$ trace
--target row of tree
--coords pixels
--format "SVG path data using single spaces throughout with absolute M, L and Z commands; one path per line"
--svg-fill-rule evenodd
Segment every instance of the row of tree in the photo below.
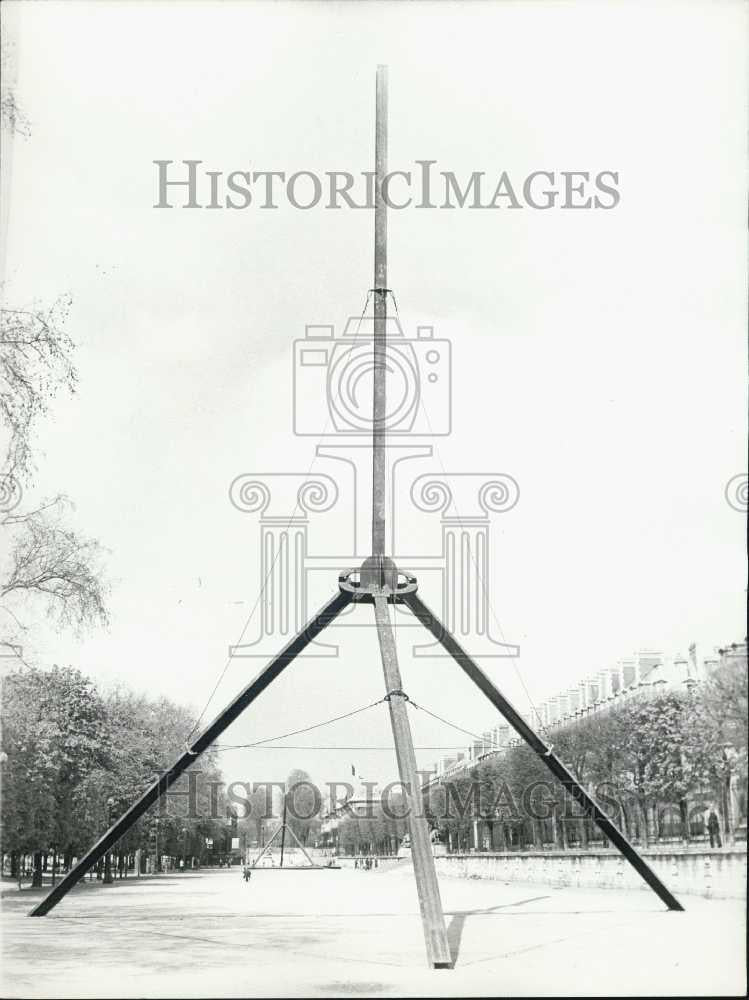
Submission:
M 720 817 L 723 830 L 731 840 L 738 817 L 746 814 L 747 732 L 747 666 L 736 660 L 721 664 L 709 679 L 686 690 L 645 690 L 573 724 L 551 730 L 547 737 L 575 777 L 592 793 L 625 834 L 645 845 L 662 837 L 678 837 L 685 841 L 703 830 L 703 813 L 712 806 Z M 586 845 L 592 840 L 602 841 L 602 835 L 554 780 L 539 759 L 525 745 L 487 756 L 448 783 L 431 786 L 425 794 L 425 806 L 431 823 L 453 849 L 528 847 Z
M 188 711 L 164 698 L 153 700 L 121 688 L 103 693 L 77 669 L 56 667 L 49 671 L 26 667 L 8 674 L 2 681 L 2 718 L 3 774 L 2 819 L 3 853 L 9 855 L 13 875 L 22 856 L 33 855 L 37 883 L 48 856 L 68 868 L 74 856 L 80 856 L 179 754 L 192 725 Z M 171 794 L 142 817 L 116 847 L 119 866 L 136 851 L 204 860 L 208 842 L 223 843 L 227 829 L 227 809 L 221 772 L 211 751 L 204 754 L 172 790 L 189 794 Z
M 712 807 L 720 817 L 723 834 L 731 840 L 738 820 L 746 815 L 747 733 L 747 675 L 745 663 L 735 658 L 720 665 L 707 680 L 683 690 L 647 688 L 566 727 L 556 727 L 546 736 L 577 779 L 588 789 L 627 836 L 645 846 L 662 838 L 688 840 L 705 832 L 705 812 Z M 536 755 L 518 741 L 516 746 L 484 757 L 455 777 L 424 789 L 423 806 L 431 827 L 451 850 L 532 848 L 606 845 L 602 834 L 555 781 Z M 384 806 L 379 800 L 341 811 L 334 833 L 321 832 L 322 795 L 313 793 L 308 774 L 294 770 L 287 779 L 288 821 L 303 844 L 319 842 L 343 855 L 396 853 L 407 831 L 403 799 L 395 792 Z M 262 845 L 262 802 L 255 795 L 245 829 L 258 845 Z
M 353 812 L 344 815 L 339 824 L 337 834 L 337 850 L 340 855 L 387 855 L 396 854 L 407 832 L 408 827 L 405 815 L 405 803 L 400 795 L 392 794 L 385 810 L 382 803 L 376 801 L 368 808 L 367 815 L 357 815 Z

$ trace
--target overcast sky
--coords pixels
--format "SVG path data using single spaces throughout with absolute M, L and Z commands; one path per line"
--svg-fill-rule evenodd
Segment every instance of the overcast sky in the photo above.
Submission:
M 313 461 L 315 440 L 292 436 L 292 345 L 308 323 L 342 324 L 360 311 L 372 278 L 373 212 L 342 210 L 157 210 L 155 159 L 199 159 L 211 170 L 369 170 L 373 164 L 375 67 L 390 65 L 390 169 L 428 159 L 466 179 L 474 170 L 521 180 L 533 170 L 617 170 L 622 201 L 612 211 L 391 211 L 389 276 L 408 335 L 425 322 L 453 343 L 454 427 L 424 471 L 509 472 L 521 486 L 519 505 L 493 522 L 490 600 L 506 639 L 521 646 L 520 660 L 488 660 L 485 667 L 524 711 L 529 705 L 522 683 L 537 702 L 646 645 L 674 655 L 696 640 L 701 655 L 744 636 L 744 518 L 725 501 L 725 484 L 743 469 L 746 438 L 745 245 L 746 6 L 737 3 L 653 4 L 86 3 L 3 4 L 3 15 L 14 21 L 19 100 L 32 133 L 13 142 L 4 295 L 13 307 L 73 296 L 67 330 L 76 342 L 80 387 L 39 430 L 39 476 L 28 502 L 62 490 L 77 502 L 74 523 L 109 549 L 111 627 L 78 640 L 40 630 L 25 655 L 39 664 L 72 663 L 106 684 L 121 682 L 203 708 L 261 588 L 257 519 L 230 506 L 227 487 L 240 472 L 305 472 Z M 346 633 L 337 660 L 300 660 L 228 733 L 224 742 L 246 742 L 301 727 L 374 700 L 384 693 L 375 634 Z M 366 779 L 396 777 L 392 750 L 227 753 L 227 776 L 274 780 L 299 765 L 321 780 L 346 779 L 352 762 Z M 404 687 L 414 700 L 472 730 L 492 724 L 492 711 L 457 670 L 441 660 L 411 659 L 409 642 L 400 635 Z M 289 743 L 388 747 L 387 709 L 381 706 L 355 719 Z M 231 664 L 207 713 L 210 717 L 263 663 L 239 658 Z M 309 522 L 313 551 L 337 544 L 350 499 L 338 511 Z M 460 746 L 464 737 L 417 713 L 414 740 L 421 746 Z M 439 522 L 428 519 L 414 536 L 425 552 L 439 552 Z M 318 458 L 312 470 L 336 475 L 335 464 Z M 424 597 L 437 606 L 440 592 L 424 582 Z M 417 754 L 422 765 L 441 755 L 431 750 Z M 332 570 L 319 595 L 337 585 Z

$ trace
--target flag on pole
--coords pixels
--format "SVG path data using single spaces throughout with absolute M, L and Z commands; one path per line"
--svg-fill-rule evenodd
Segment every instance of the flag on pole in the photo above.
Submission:
M 355 768 L 353 764 L 351 766 L 351 772 L 352 776 L 355 776 L 356 774 Z

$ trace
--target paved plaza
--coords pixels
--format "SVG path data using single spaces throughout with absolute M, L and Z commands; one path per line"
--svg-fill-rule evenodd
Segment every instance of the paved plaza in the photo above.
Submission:
M 359 996 L 688 995 L 737 995 L 745 991 L 745 921 L 743 901 L 683 897 L 686 913 L 666 913 L 656 897 L 646 892 L 555 888 L 449 877 L 440 881 L 455 969 L 427 970 L 412 868 L 408 865 L 365 871 L 346 869 L 325 871 L 257 870 L 247 885 L 238 869 L 167 875 L 145 880 L 128 879 L 110 888 L 91 883 L 74 891 L 45 919 L 25 916 L 39 895 L 7 889 L 2 896 L 3 997 L 146 997 Z

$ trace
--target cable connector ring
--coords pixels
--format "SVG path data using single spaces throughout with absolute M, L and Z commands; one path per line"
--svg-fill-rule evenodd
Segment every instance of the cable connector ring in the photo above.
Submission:
M 403 690 L 397 689 L 387 692 L 382 700 L 390 702 L 391 697 L 397 695 L 403 697 L 405 701 L 410 701 L 409 697 Z

